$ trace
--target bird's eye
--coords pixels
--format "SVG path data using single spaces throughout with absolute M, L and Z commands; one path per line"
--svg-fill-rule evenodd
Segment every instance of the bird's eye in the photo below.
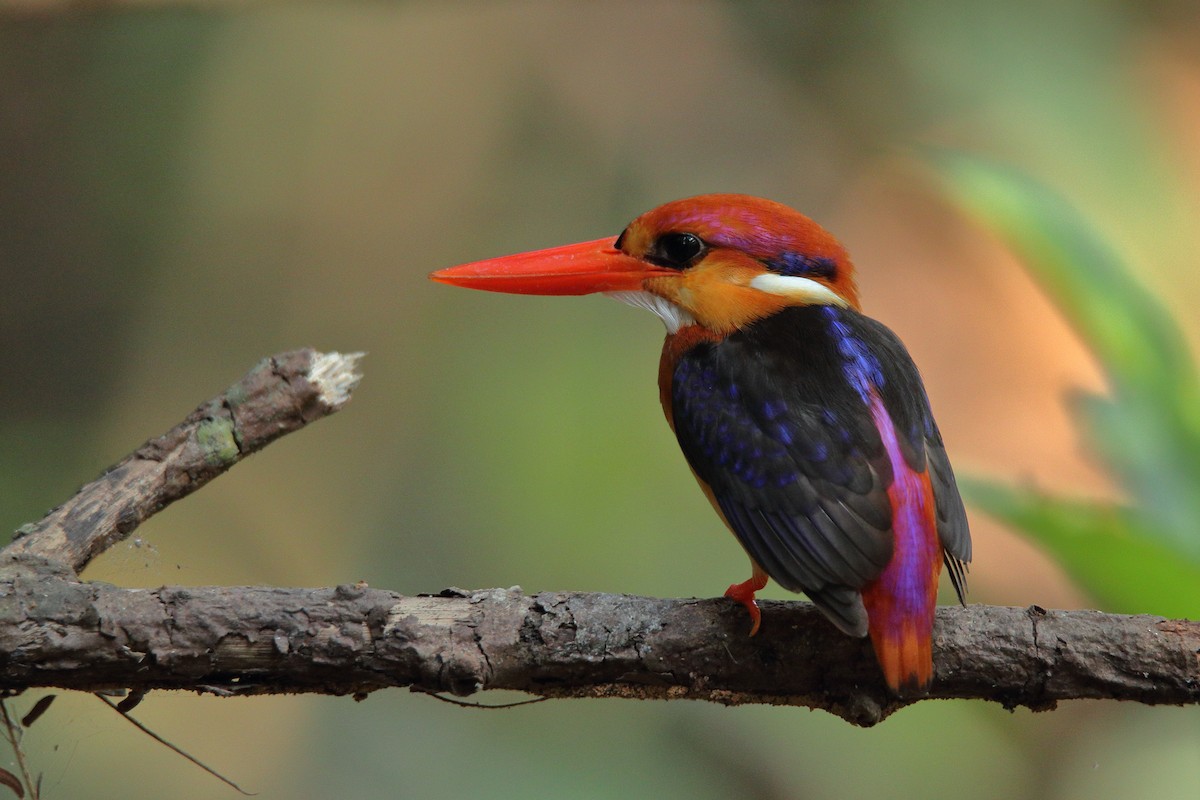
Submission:
M 696 235 L 689 233 L 667 233 L 658 238 L 655 243 L 654 252 L 660 262 L 667 266 L 679 269 L 687 268 L 703 255 L 706 249 L 704 242 Z

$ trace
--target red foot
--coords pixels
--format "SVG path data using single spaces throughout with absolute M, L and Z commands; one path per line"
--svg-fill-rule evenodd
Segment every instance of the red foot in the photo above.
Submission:
M 741 583 L 731 584 L 724 595 L 742 604 L 748 611 L 752 621 L 750 636 L 756 635 L 760 627 L 761 619 L 761 613 L 755 598 L 755 593 L 767 584 L 767 576 L 756 569 L 751 578 Z

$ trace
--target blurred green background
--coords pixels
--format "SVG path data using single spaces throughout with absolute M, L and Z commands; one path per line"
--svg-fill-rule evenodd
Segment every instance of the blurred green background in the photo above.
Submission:
M 746 575 L 747 561 L 696 488 L 658 410 L 655 374 L 662 326 L 650 315 L 598 298 L 506 297 L 452 290 L 424 280 L 429 270 L 478 258 L 616 233 L 636 214 L 667 200 L 709 190 L 759 193 L 806 211 L 839 235 L 856 257 L 867 310 L 897 330 L 920 364 L 958 471 L 1107 504 L 1144 499 L 1094 458 L 1066 400 L 1105 388 L 1106 371 L 1002 241 L 959 209 L 920 154 L 933 145 L 1012 163 L 1066 198 L 1136 270 L 1135 280 L 1161 299 L 1195 353 L 1200 282 L 1200 12 L 1192 2 L 606 3 L 115 4 L 107 10 L 30 0 L 0 4 L 0 528 L 31 521 L 146 438 L 164 430 L 267 354 L 297 346 L 368 351 L 366 378 L 346 412 L 281 442 L 157 518 L 89 569 L 85 577 L 123 583 L 328 585 L 359 580 L 413 594 L 456 584 L 711 597 Z M 920 704 L 867 731 L 807 710 L 617 701 L 552 702 L 504 711 L 468 711 L 397 690 L 366 699 L 287 697 L 240 701 L 156 693 L 137 709 L 139 718 L 265 798 L 654 797 L 1193 798 L 1200 781 L 1200 719 L 1195 710 L 1077 702 L 1042 715 L 967 702 Z M 92 697 L 62 696 L 25 739 L 47 797 L 191 798 L 234 794 L 137 732 Z M 1073 607 L 1100 602 L 1026 541 L 976 512 L 972 602 Z M 1162 611 L 1133 595 L 1120 610 Z

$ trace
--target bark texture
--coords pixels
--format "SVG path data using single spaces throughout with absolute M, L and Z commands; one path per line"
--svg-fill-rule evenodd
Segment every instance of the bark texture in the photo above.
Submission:
M 751 639 L 743 608 L 727 600 L 684 600 L 565 592 L 528 595 L 514 588 L 411 597 L 358 585 L 321 589 L 258 587 L 171 587 L 132 589 L 78 580 L 77 571 L 159 509 L 199 488 L 255 450 L 343 407 L 359 380 L 358 356 L 299 350 L 267 358 L 222 394 L 203 404 L 171 431 L 144 444 L 39 522 L 22 527 L 15 542 L 0 552 L 0 691 L 50 686 L 91 691 L 129 689 L 135 698 L 152 689 L 183 689 L 228 695 L 297 692 L 356 695 L 395 685 L 464 696 L 487 689 L 513 689 L 547 697 L 616 697 L 794 705 L 825 709 L 859 725 L 873 725 L 907 704 L 928 698 L 976 698 L 1044 710 L 1065 699 L 1104 698 L 1163 704 L 1200 703 L 1200 623 L 1155 617 L 978 606 L 939 609 L 934 637 L 935 681 L 928 696 L 897 698 L 887 691 L 868 643 L 839 634 L 808 602 L 763 602 L 763 632 Z
M 303 692 L 362 695 L 392 685 L 465 696 L 488 689 L 512 689 L 548 697 L 620 697 L 650 699 L 703 699 L 727 704 L 764 703 L 822 708 L 858 725 L 872 725 L 916 699 L 889 695 L 867 642 L 842 636 L 807 602 L 765 602 L 763 632 L 750 639 L 743 608 L 725 599 L 687 600 L 563 592 L 527 594 L 516 588 L 409 597 L 360 585 L 321 589 L 246 587 L 168 587 L 135 590 L 78 581 L 68 570 L 28 556 L 8 556 L 0 570 L 0 689 L 50 686 L 91 691 L 114 689 L 188 689 L 228 695 Z M 1200 703 L 1200 624 L 1154 617 L 977 606 L 940 608 L 935 632 L 936 676 L 929 698 L 979 698 L 1041 710 L 1065 699 L 1102 698 L 1168 704 Z

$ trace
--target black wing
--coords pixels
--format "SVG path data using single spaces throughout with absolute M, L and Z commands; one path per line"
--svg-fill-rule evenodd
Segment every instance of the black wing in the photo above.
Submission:
M 805 592 L 841 630 L 855 636 L 867 635 L 867 616 L 858 590 L 881 573 L 893 555 L 892 514 L 886 491 L 892 480 L 891 462 L 855 378 L 866 369 L 871 376 L 903 439 L 923 444 L 915 448 L 905 443 L 906 456 L 917 470 L 928 461 L 938 500 L 939 536 L 954 543 L 954 557 L 969 556 L 969 540 L 960 501 L 914 365 L 895 336 L 883 326 L 853 312 L 825 307 L 790 308 L 713 344 L 701 344 L 684 355 L 674 369 L 671 391 L 675 431 L 688 463 L 711 490 L 729 526 L 755 562 L 786 589 Z

